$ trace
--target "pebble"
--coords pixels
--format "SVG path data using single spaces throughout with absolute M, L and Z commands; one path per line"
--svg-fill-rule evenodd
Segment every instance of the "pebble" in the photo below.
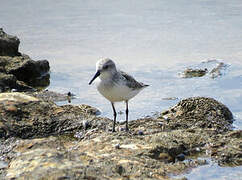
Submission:
M 181 161 L 185 160 L 185 156 L 182 152 L 181 154 L 178 154 L 176 158 L 177 158 L 177 160 Z
M 115 144 L 114 148 L 115 146 L 115 149 L 120 149 L 120 144 L 118 143 L 119 144 Z
M 144 135 L 144 132 L 141 130 L 139 130 L 138 133 L 138 135 Z

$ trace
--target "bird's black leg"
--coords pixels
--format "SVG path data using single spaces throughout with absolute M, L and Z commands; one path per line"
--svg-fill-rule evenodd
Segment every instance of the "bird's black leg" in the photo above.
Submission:
M 128 101 L 125 101 L 126 105 L 126 131 L 129 131 L 128 124 L 128 111 L 129 113 L 128 106 Z
M 114 118 L 113 123 L 113 127 L 112 132 L 116 132 L 115 131 L 116 117 L 117 115 L 114 105 L 114 104 L 112 101 L 111 103 L 113 111 Z

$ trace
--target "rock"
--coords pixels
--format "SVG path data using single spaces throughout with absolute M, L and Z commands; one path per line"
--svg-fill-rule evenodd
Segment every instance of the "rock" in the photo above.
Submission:
M 16 87 L 17 85 L 17 80 L 15 76 L 10 74 L 8 74 L 0 73 L 0 92 L 3 92 L 7 90 L 11 90 L 11 89 Z
M 90 106 L 81 105 L 81 107 L 68 105 L 60 107 L 51 102 L 47 102 L 25 94 L 14 92 L 16 93 L 0 93 L 0 137 L 6 137 L 4 138 L 15 136 L 13 137 L 29 138 L 40 137 L 44 137 L 48 136 L 52 134 L 60 134 L 68 132 L 72 132 L 72 133 L 76 130 L 82 129 L 83 127 L 82 121 L 88 119 L 92 125 L 92 127 L 98 126 L 101 122 L 101 119 L 99 123 L 97 118 L 89 110 Z M 104 123 L 110 123 L 108 122 L 102 122 Z
M 139 130 L 138 133 L 138 135 L 144 135 L 144 132 L 141 130 Z
M 215 136 L 212 137 L 210 141 L 211 147 L 210 145 L 211 156 L 219 162 L 217 163 L 221 166 L 238 166 L 242 165 L 242 130 L 238 130 L 234 131 L 230 131 L 223 135 L 219 134 Z
M 196 65 L 193 66 L 195 67 L 185 69 L 182 73 L 179 73 L 179 75 L 183 78 L 204 77 L 207 73 L 212 79 L 217 78 L 225 74 L 225 72 L 229 66 L 229 65 L 225 63 L 220 60 L 216 60 L 216 59 L 214 60 L 207 60 L 200 63 Z
M 178 161 L 182 161 L 185 160 L 185 156 L 182 152 L 180 155 L 179 153 L 176 157 Z
M 179 173 L 185 171 L 190 168 L 202 165 L 195 161 L 179 163 L 180 162 L 169 163 L 170 155 L 164 153 L 158 159 L 148 156 L 153 149 L 153 143 L 149 141 L 152 136 L 140 137 L 141 136 L 132 137 L 125 133 L 111 133 L 103 131 L 91 136 L 87 140 L 77 141 L 73 138 L 67 138 L 60 136 L 50 136 L 46 138 L 19 140 L 17 145 L 12 149 L 17 155 L 9 163 L 9 167 L 6 171 L 6 175 L 7 179 L 13 179 L 21 176 L 27 179 L 43 179 L 48 177 L 50 179 L 60 179 L 64 177 L 68 177 L 71 179 L 83 179 L 87 178 L 100 179 L 115 179 L 119 178 L 140 179 L 161 179 L 168 178 L 169 174 L 179 171 Z M 118 141 L 123 141 L 122 145 L 117 149 L 114 148 Z M 173 138 L 168 134 L 169 139 L 167 142 Z
M 30 57 L 26 55 L 21 55 L 23 56 L 7 57 L 0 57 L 1 59 L 6 61 L 4 68 L 7 74 L 13 74 L 18 80 L 26 82 L 28 84 L 34 83 L 32 81 L 37 78 L 42 79 L 40 78 L 49 72 L 49 64 L 47 60 L 43 60 L 35 61 L 31 59 L 30 58 Z
M 49 62 L 46 60 L 42 60 L 36 61 L 32 60 L 28 55 L 22 54 L 18 52 L 18 47 L 20 42 L 18 38 L 7 34 L 0 28 L 0 74 L 1 72 L 0 79 L 0 88 L 1 92 L 10 91 L 15 88 L 18 91 L 23 91 L 34 90 L 30 87 L 38 88 L 41 87 L 45 87 L 49 85 L 50 81 L 49 80 L 50 77 L 49 72 L 50 67 L 49 66 Z
M 74 95 L 69 96 L 67 92 L 67 94 L 55 92 L 54 91 L 44 90 L 45 91 L 31 92 L 26 92 L 26 94 L 33 96 L 39 99 L 41 99 L 45 101 L 52 101 L 56 102 L 63 101 L 67 101 L 69 100 L 68 97 L 71 97 L 69 98 L 74 99 Z
M 47 60 L 35 61 L 34 61 L 27 56 L 25 55 L 23 56 L 17 56 L 13 57 L 5 56 L 0 56 L 0 68 L 1 66 L 0 73 L 1 74 L 0 81 L 0 85 L 5 89 L 12 88 L 20 90 L 19 91 L 32 89 L 34 89 L 29 86 L 35 87 L 39 87 L 40 86 L 44 87 L 49 85 L 50 81 L 49 80 L 50 77 L 48 73 L 49 71 L 49 64 Z M 8 77 L 8 80 L 3 78 L 3 76 Z
M 202 98 L 189 98 L 178 103 L 175 109 L 171 111 L 174 115 L 169 122 L 163 121 L 162 117 L 158 118 L 147 118 L 135 120 L 130 122 L 130 132 L 119 131 L 114 133 L 108 131 L 109 127 L 112 127 L 112 120 L 100 117 L 96 117 L 92 107 L 87 105 L 75 106 L 70 105 L 58 106 L 51 101 L 24 94 L 25 93 L 4 93 L 0 94 L 0 162 L 4 160 L 4 168 L 0 170 L 0 179 L 19 179 L 20 177 L 24 179 L 165 179 L 172 178 L 173 175 L 181 174 L 189 171 L 193 168 L 207 164 L 208 162 L 204 160 L 197 159 L 198 155 L 205 155 L 207 148 L 210 148 L 211 158 L 215 160 L 221 165 L 241 165 L 241 130 L 233 131 L 225 128 L 225 131 L 220 131 L 221 127 L 228 125 L 224 122 L 233 117 L 226 109 L 225 106 L 212 99 Z M 208 110 L 213 111 L 221 110 L 221 113 L 217 115 L 221 120 L 220 129 L 197 125 L 185 127 L 179 118 L 183 118 L 185 124 L 190 122 L 192 117 L 199 122 L 203 120 L 206 124 L 208 120 L 205 118 L 202 119 L 198 114 L 204 115 Z M 142 129 L 145 135 L 140 136 L 137 132 Z M 85 122 L 88 122 L 89 126 L 87 128 Z M 169 109 L 167 115 L 171 114 Z M 212 105 L 214 109 L 209 109 Z M 162 126 L 166 126 L 164 130 Z M 185 156 L 186 161 L 183 161 Z
M 198 146 L 202 146 L 209 136 L 204 133 L 202 137 L 200 133 L 196 132 L 192 132 L 181 130 L 174 130 L 170 132 L 166 132 L 158 133 L 155 135 L 153 135 L 151 140 L 152 142 L 152 150 L 149 151 L 148 155 L 153 158 L 155 159 L 159 159 L 161 157 L 159 157 L 161 153 L 167 153 L 169 157 L 168 159 L 169 161 L 167 162 L 175 162 L 175 160 L 179 154 L 182 154 L 186 151 L 192 152 L 193 148 Z M 189 153 L 194 155 L 196 153 Z
M 182 74 L 181 72 L 181 77 L 186 78 L 201 77 L 205 75 L 207 75 L 205 74 L 209 71 L 205 68 L 206 69 L 195 69 L 190 68 L 186 69 Z
M 231 112 L 226 106 L 212 98 L 198 97 L 193 97 L 186 99 L 182 100 L 176 105 L 168 110 L 163 112 L 161 117 L 162 119 L 163 115 L 167 116 L 165 117 L 170 119 L 166 127 L 169 128 L 173 129 L 180 128 L 209 128 L 214 129 L 218 131 L 224 132 L 229 130 L 231 129 L 231 125 L 233 121 L 233 116 Z
M 18 51 L 19 46 L 20 42 L 20 40 L 15 36 L 9 35 L 4 32 L 2 28 L 0 28 L 0 56 L 18 56 L 21 54 Z
M 14 75 L 10 74 L 8 74 L 0 73 L 0 92 L 10 91 L 11 90 L 12 92 L 13 88 L 16 92 L 16 90 L 21 91 L 32 91 L 35 90 L 31 87 L 27 85 L 21 81 L 18 81 Z M 15 89 L 16 88 L 18 89 Z

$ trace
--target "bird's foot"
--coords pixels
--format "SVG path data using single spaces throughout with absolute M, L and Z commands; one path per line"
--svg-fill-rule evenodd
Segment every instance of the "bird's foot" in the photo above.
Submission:
M 126 132 L 129 132 L 129 128 L 127 126 L 125 129 Z

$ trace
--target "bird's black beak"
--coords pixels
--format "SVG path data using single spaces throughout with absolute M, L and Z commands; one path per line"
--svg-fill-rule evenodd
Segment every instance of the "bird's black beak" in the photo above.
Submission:
M 98 70 L 92 79 L 89 83 L 90 86 L 92 82 L 100 75 L 100 71 Z

